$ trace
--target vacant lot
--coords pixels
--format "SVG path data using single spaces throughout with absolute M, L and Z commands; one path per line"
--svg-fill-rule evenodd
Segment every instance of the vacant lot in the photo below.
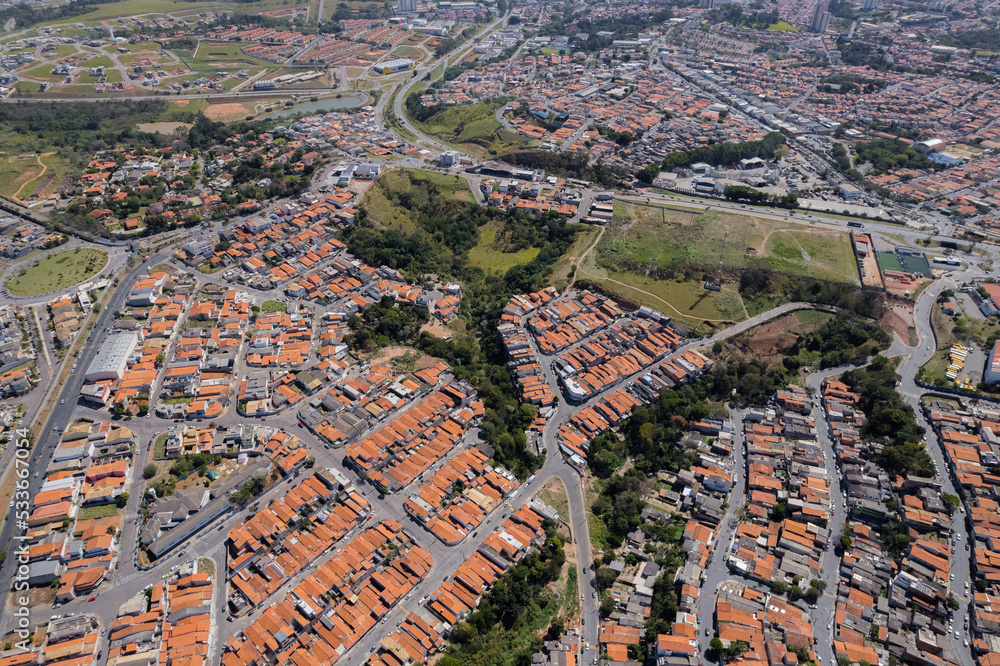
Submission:
M 245 65 L 261 66 L 271 68 L 277 68 L 275 64 L 249 56 L 243 53 L 241 44 L 236 42 L 216 42 L 200 41 L 192 58 L 188 59 L 186 63 L 192 70 L 209 68 L 213 69 L 222 66 L 237 67 Z
M 500 221 L 494 221 L 480 228 L 480 236 L 479 243 L 469 252 L 469 259 L 472 264 L 482 268 L 486 272 L 502 274 L 514 266 L 528 263 L 536 257 L 540 250 L 534 247 L 510 253 L 496 249 L 497 234 L 503 229 Z
M 36 190 L 47 184 L 52 186 L 42 188 L 47 191 L 59 185 L 69 167 L 69 161 L 52 153 L 46 153 L 32 157 L 20 156 L 13 156 L 0 159 L 0 194 L 10 197 L 29 198 Z
M 20 296 L 34 296 L 74 285 L 98 273 L 107 264 L 108 256 L 103 250 L 78 248 L 54 254 L 33 262 L 16 273 L 7 283 L 7 288 L 12 294 Z
M 806 275 L 844 282 L 858 283 L 857 271 L 847 232 L 814 229 L 810 226 L 767 219 L 748 214 L 723 213 L 679 205 L 660 206 L 619 201 L 615 203 L 614 217 L 597 250 L 601 264 L 611 268 L 632 270 L 644 273 L 652 269 L 687 264 L 708 267 L 739 268 L 762 266 L 786 273 Z

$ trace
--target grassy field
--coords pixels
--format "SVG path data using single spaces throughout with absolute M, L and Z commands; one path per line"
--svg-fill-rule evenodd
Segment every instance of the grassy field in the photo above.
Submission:
M 12 195 L 24 200 L 30 199 L 34 193 L 38 199 L 43 199 L 51 195 L 62 182 L 65 175 L 70 169 L 69 159 L 52 153 L 46 153 L 34 160 L 36 165 L 30 173 L 38 175 L 25 183 Z
M 20 296 L 32 296 L 46 293 L 76 284 L 98 273 L 107 264 L 108 254 L 102 250 L 78 248 L 57 253 L 31 263 L 8 281 L 6 286 L 12 294 Z
M 487 149 L 494 140 L 495 133 L 501 126 L 495 117 L 497 106 L 489 103 L 468 104 L 444 110 L 432 116 L 418 126 L 428 134 L 451 144 L 462 146 L 480 153 Z
M 261 311 L 266 312 L 285 312 L 286 306 L 284 302 L 273 300 L 265 300 L 261 305 Z
M 118 511 L 117 507 L 113 504 L 103 505 L 80 508 L 77 518 L 79 520 L 84 520 L 108 517 L 116 515 Z
M 772 24 L 768 27 L 768 30 L 773 31 L 786 31 L 797 32 L 798 30 L 793 26 L 785 21 L 779 21 L 778 23 Z
M 480 236 L 479 243 L 469 252 L 469 259 L 472 264 L 481 268 L 488 273 L 497 273 L 502 274 L 514 266 L 528 263 L 536 257 L 540 250 L 533 247 L 516 252 L 508 253 L 495 249 L 495 245 L 498 233 L 502 227 L 499 221 L 493 221 L 480 229 Z
M 424 51 L 418 48 L 411 46 L 400 45 L 395 48 L 392 54 L 395 57 L 400 57 L 409 58 L 417 60 L 424 58 L 426 55 Z
M 20 192 L 25 197 L 30 195 L 34 189 L 34 184 L 42 176 L 42 164 L 47 165 L 45 172 L 50 173 L 49 169 L 57 168 L 52 155 L 45 157 L 36 157 L 6 156 L 0 159 L 0 195 L 13 197 Z M 68 165 L 67 161 L 60 158 L 61 163 Z M 39 164 L 39 158 L 43 163 Z
M 719 292 L 705 290 L 702 279 L 691 279 L 661 280 L 648 278 L 629 272 L 619 272 L 593 267 L 589 256 L 587 261 L 578 271 L 577 279 L 592 281 L 599 284 L 603 290 L 621 299 L 639 306 L 646 305 L 663 313 L 696 330 L 701 331 L 717 328 L 730 322 L 738 322 L 748 317 L 735 284 L 726 283 Z
M 548 280 L 549 285 L 554 286 L 557 290 L 562 291 L 571 279 L 570 273 L 578 263 L 580 258 L 594 243 L 600 231 L 600 227 L 589 225 L 581 225 L 581 229 L 569 249 L 555 264 Z
M 679 205 L 660 206 L 617 201 L 614 210 L 614 218 L 597 249 L 603 265 L 631 264 L 639 270 L 681 264 L 687 264 L 741 268 L 758 265 L 787 273 L 806 275 L 844 282 L 858 283 L 857 269 L 847 233 L 815 228 L 790 222 L 763 219 L 752 215 L 704 211 Z
M 192 57 L 185 60 L 185 64 L 192 70 L 201 70 L 250 66 L 276 69 L 278 65 L 244 54 L 241 43 L 200 41 Z
M 61 82 L 65 80 L 65 75 L 56 74 L 52 74 L 53 66 L 49 64 L 44 64 L 25 70 L 22 74 L 27 78 L 40 81 Z
M 112 67 L 114 64 L 112 60 L 109 56 L 96 56 L 85 61 L 80 64 L 81 67 L 91 68 L 92 67 Z
M 96 6 L 94 11 L 75 17 L 38 24 L 42 27 L 57 25 L 69 25 L 110 18 L 139 15 L 178 13 L 186 11 L 196 13 L 208 10 L 217 11 L 226 10 L 253 13 L 284 8 L 283 0 L 260 0 L 250 3 L 238 3 L 216 2 L 197 5 L 181 0 L 125 0 L 121 2 Z

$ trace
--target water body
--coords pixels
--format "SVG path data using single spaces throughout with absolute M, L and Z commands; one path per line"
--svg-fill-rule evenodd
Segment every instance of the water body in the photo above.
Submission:
M 315 102 L 304 102 L 291 107 L 283 108 L 266 115 L 281 116 L 288 116 L 302 114 L 313 114 L 340 110 L 357 107 L 363 104 L 367 99 L 366 95 L 347 94 L 340 98 L 333 98 L 321 99 Z

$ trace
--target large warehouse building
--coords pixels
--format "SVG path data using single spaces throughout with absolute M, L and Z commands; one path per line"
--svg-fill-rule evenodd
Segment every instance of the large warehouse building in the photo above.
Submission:
M 122 377 L 128 366 L 128 362 L 133 356 L 138 344 L 138 333 L 134 331 L 126 331 L 110 335 L 104 342 L 87 369 L 85 380 L 89 383 L 109 379 L 116 380 Z
M 415 61 L 408 58 L 399 58 L 378 63 L 373 67 L 373 71 L 384 74 L 389 74 L 405 70 L 409 70 L 415 68 Z

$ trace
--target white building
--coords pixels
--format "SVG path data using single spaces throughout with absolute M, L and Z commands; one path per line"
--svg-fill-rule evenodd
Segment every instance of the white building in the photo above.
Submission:
M 984 374 L 984 383 L 989 384 L 995 384 L 1000 383 L 1000 341 L 997 341 L 987 359 Z
M 838 186 L 838 190 L 841 196 L 846 200 L 854 200 L 859 199 L 862 195 L 862 191 L 855 186 L 849 183 L 843 183 Z
M 106 339 L 87 369 L 85 380 L 89 383 L 109 379 L 120 380 L 128 366 L 128 362 L 133 356 L 139 342 L 138 333 L 134 331 L 128 331 L 112 334 Z

